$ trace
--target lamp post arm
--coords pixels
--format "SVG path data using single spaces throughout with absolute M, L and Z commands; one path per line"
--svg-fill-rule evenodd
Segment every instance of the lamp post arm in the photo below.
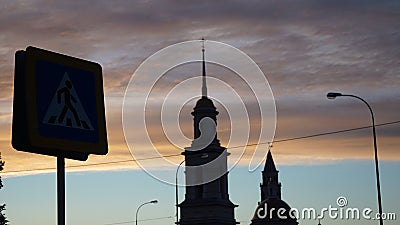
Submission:
M 368 102 L 363 99 L 362 98 L 355 95 L 348 94 L 344 94 L 341 96 L 346 96 L 356 98 L 363 102 L 368 108 L 370 112 L 372 120 L 373 128 L 375 131 L 374 127 L 375 129 L 375 120 L 373 111 L 371 107 Z
M 178 206 L 178 173 L 179 169 L 181 166 L 185 161 L 184 159 L 178 166 L 176 170 L 175 183 L 175 195 L 176 211 L 176 224 L 180 223 L 178 222 L 179 218 L 178 211 L 179 211 Z
M 354 95 L 348 94 L 344 94 L 341 96 L 347 96 L 356 98 L 362 101 L 368 108 L 370 112 L 372 121 L 373 139 L 374 147 L 375 169 L 377 181 L 378 202 L 378 209 L 380 217 L 380 225 L 383 225 L 382 212 L 381 193 L 380 183 L 379 166 L 377 148 L 377 142 L 375 124 L 375 120 L 373 111 L 371 107 L 368 103 L 368 102 L 363 99 L 360 97 Z
M 138 220 L 138 213 L 141 207 L 142 207 L 147 204 L 150 204 L 152 202 L 146 202 L 142 204 L 137 208 L 135 218 L 135 224 L 137 225 L 138 223 L 137 224 Z

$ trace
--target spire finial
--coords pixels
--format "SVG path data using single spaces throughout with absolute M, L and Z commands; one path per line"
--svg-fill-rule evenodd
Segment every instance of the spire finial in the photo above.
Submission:
M 200 39 L 202 40 L 202 97 L 207 97 L 207 91 L 206 80 L 206 76 L 205 59 L 205 48 L 204 44 L 205 42 L 204 38 Z
M 277 171 L 275 165 L 270 149 L 268 149 L 267 157 L 264 167 L 264 171 L 269 172 L 275 172 Z
M 205 50 L 204 43 L 205 41 L 204 37 L 200 40 L 202 40 L 202 52 L 206 51 Z

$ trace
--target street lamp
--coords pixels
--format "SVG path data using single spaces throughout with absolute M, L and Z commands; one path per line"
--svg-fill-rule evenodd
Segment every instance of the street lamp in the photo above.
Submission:
M 151 200 L 153 201 L 146 202 L 142 204 L 138 207 L 136 211 L 135 222 L 136 225 L 138 224 L 138 215 L 139 209 L 143 206 L 147 204 L 157 204 L 158 202 L 158 200 Z
M 176 211 L 176 223 L 177 225 L 179 223 L 178 219 L 179 221 L 178 210 L 179 212 L 178 207 L 178 172 L 180 167 L 185 161 L 184 159 L 178 166 L 176 170 L 175 183 L 175 193 L 176 197 L 175 195 Z
M 349 94 L 345 94 L 334 92 L 330 92 L 326 95 L 328 99 L 334 99 L 337 97 L 345 96 L 346 97 L 352 97 L 360 100 L 367 105 L 368 108 L 370 112 L 372 120 L 373 139 L 374 145 L 375 165 L 375 167 L 376 177 L 378 201 L 378 209 L 380 217 L 380 225 L 383 225 L 382 212 L 381 194 L 380 185 L 379 171 L 378 158 L 378 154 L 376 138 L 375 123 L 374 115 L 371 106 L 363 99 L 357 96 Z
M 185 158 L 178 166 L 176 170 L 175 183 L 175 195 L 176 211 L 176 224 L 179 224 L 179 216 L 178 211 L 179 213 L 178 204 L 178 173 L 179 169 L 181 166 L 186 160 Z M 200 155 L 200 158 L 204 159 L 209 157 L 207 153 L 204 153 Z

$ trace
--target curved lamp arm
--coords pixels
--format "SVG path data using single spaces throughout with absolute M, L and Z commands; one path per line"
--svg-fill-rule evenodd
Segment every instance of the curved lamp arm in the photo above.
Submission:
M 153 201 L 146 202 L 142 204 L 137 208 L 135 218 L 135 224 L 137 225 L 138 223 L 138 213 L 141 207 L 142 207 L 147 204 L 157 204 L 158 202 L 158 200 L 151 200 Z
M 185 161 L 185 158 L 178 166 L 176 170 L 175 183 L 175 196 L 176 212 L 176 224 L 180 223 L 178 222 L 179 218 L 178 211 L 179 211 L 178 206 L 178 173 L 179 169 L 181 166 Z
M 378 155 L 376 135 L 375 124 L 375 120 L 373 111 L 371 107 L 368 103 L 368 102 L 363 99 L 362 98 L 355 95 L 349 94 L 344 94 L 336 92 L 330 92 L 326 95 L 328 99 L 334 99 L 337 97 L 345 96 L 346 97 L 352 97 L 358 99 L 364 103 L 368 108 L 370 112 L 372 121 L 373 138 L 374 148 L 375 170 L 376 174 L 378 198 L 378 210 L 380 215 L 382 215 L 381 191 L 380 186 L 379 166 Z M 379 217 L 380 225 L 383 225 L 383 221 L 382 216 Z

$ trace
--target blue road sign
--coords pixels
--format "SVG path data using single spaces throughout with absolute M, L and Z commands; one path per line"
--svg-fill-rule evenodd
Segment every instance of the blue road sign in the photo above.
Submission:
M 43 120 L 41 125 L 52 125 L 59 126 L 67 128 L 74 128 L 93 131 L 94 129 L 87 115 L 85 108 L 93 107 L 93 112 L 95 112 L 95 105 L 92 104 L 90 107 L 87 105 L 83 106 L 79 97 L 71 80 L 66 71 L 57 89 L 47 109 Z M 95 102 L 95 98 L 90 99 L 86 93 L 85 96 L 84 102 Z M 39 99 L 44 99 L 48 100 L 49 93 L 42 93 L 44 97 L 39 97 Z M 37 85 L 42 86 L 42 82 L 38 82 Z M 92 97 L 96 97 L 93 94 Z
M 28 47 L 26 51 L 20 51 L 16 53 L 16 65 L 14 91 L 13 142 L 13 146 L 18 150 L 57 156 L 65 156 L 78 159 L 87 158 L 87 154 L 106 154 L 108 150 L 105 120 L 103 86 L 101 68 L 99 64 L 32 47 Z
M 39 134 L 45 136 L 73 140 L 94 142 L 98 142 L 97 125 L 97 120 L 96 93 L 93 74 L 87 71 L 73 68 L 69 68 L 58 64 L 42 61 L 38 61 L 36 69 L 37 110 Z

